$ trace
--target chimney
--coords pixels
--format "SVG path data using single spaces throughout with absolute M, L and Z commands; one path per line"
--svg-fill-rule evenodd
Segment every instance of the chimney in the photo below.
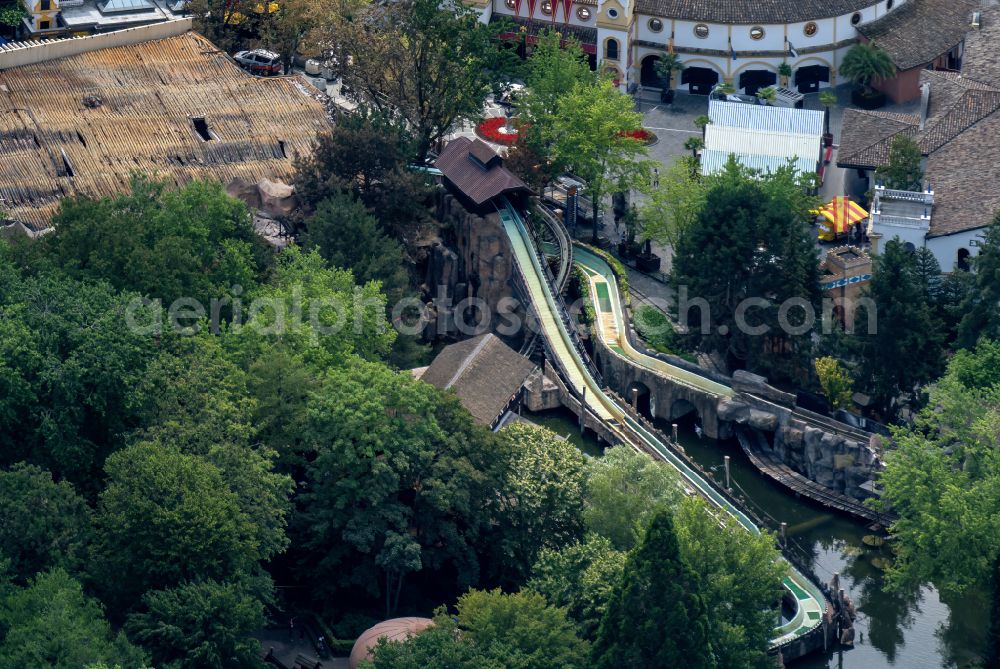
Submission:
M 920 85 L 921 96 L 919 129 L 920 131 L 924 130 L 925 124 L 927 119 L 930 94 L 930 84 L 926 82 Z

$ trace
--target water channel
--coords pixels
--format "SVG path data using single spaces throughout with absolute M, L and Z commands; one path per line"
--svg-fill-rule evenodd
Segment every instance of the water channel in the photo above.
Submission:
M 869 533 L 865 524 L 842 515 L 831 513 L 786 491 L 757 472 L 746 458 L 736 442 L 698 439 L 691 423 L 682 422 L 679 437 L 687 453 L 714 474 L 717 480 L 723 480 L 723 455 L 731 455 L 731 475 L 734 486 L 753 512 L 775 526 L 782 521 L 788 523 L 790 547 L 818 578 L 828 582 L 835 571 L 840 574 L 842 586 L 850 594 L 858 611 L 855 647 L 826 654 L 818 653 L 788 665 L 794 669 L 933 669 L 944 668 L 967 669 L 975 666 L 986 632 L 988 602 L 977 596 L 968 596 L 956 601 L 943 601 L 933 587 L 925 586 L 916 592 L 901 594 L 884 590 L 882 572 L 877 565 L 890 554 L 887 548 L 871 548 L 862 541 Z M 525 416 L 568 438 L 588 455 L 598 455 L 601 449 L 591 434 L 580 436 L 575 415 L 564 409 Z

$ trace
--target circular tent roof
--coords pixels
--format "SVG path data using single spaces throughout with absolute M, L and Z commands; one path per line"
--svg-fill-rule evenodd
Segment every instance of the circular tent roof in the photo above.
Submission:
M 698 0 L 637 0 L 636 9 L 637 13 L 682 20 L 729 24 L 779 24 L 801 22 L 845 15 L 876 4 L 879 0 L 716 0 L 712 1 Z
M 403 617 L 383 621 L 366 630 L 360 635 L 353 646 L 349 661 L 349 669 L 356 669 L 362 660 L 371 659 L 370 650 L 375 647 L 379 639 L 383 637 L 391 641 L 404 641 L 409 637 L 418 634 L 434 624 L 432 619 L 419 617 Z

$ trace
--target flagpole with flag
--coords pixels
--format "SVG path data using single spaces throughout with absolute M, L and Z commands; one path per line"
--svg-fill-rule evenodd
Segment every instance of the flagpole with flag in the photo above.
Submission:
M 788 53 L 791 58 L 798 58 L 798 53 L 795 49 L 791 42 L 786 38 L 786 49 Z
M 737 56 L 735 51 L 732 45 L 731 36 L 729 39 L 729 44 L 730 54 L 733 61 L 737 61 Z

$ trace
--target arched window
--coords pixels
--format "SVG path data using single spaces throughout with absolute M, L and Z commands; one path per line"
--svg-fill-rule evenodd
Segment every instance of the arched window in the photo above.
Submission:
M 970 251 L 966 248 L 960 248 L 957 253 L 957 259 L 956 268 L 962 271 L 970 271 Z
M 619 60 L 619 41 L 610 37 L 605 44 L 605 59 L 615 60 Z

